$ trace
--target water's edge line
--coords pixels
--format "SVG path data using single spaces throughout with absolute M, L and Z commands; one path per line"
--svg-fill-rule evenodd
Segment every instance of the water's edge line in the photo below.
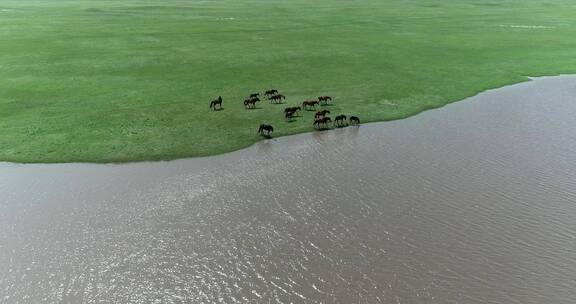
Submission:
M 334 132 L 334 129 L 320 131 L 312 131 L 300 132 L 267 139 L 263 138 L 252 143 L 234 150 L 221 153 L 217 153 L 203 156 L 179 157 L 155 160 L 140 160 L 120 162 L 116 162 L 112 161 L 108 162 L 27 162 L 18 162 L 4 161 L 0 160 L 0 165 L 19 165 L 23 166 L 30 165 L 59 165 L 68 164 L 72 165 L 76 164 L 87 165 L 118 166 L 132 164 L 161 163 L 165 163 L 184 160 L 202 159 L 206 159 L 218 157 L 240 152 L 251 148 L 257 144 L 266 141 L 272 141 L 281 140 L 292 137 L 301 136 L 315 132 Z M 523 80 L 506 84 L 496 87 L 483 90 L 462 99 L 449 102 L 440 106 L 426 109 L 401 118 L 386 120 L 365 121 L 362 125 L 382 124 L 402 120 L 414 118 L 429 111 L 440 110 L 445 107 L 454 104 L 464 102 L 475 97 L 495 90 L 499 90 L 508 87 L 531 82 L 539 79 L 569 76 L 576 76 L 576 74 L 551 74 L 553 75 L 533 76 L 521 76 Z

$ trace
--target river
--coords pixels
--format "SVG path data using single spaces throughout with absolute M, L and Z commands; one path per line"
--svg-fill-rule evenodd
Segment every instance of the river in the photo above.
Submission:
M 219 156 L 163 162 L 114 165 L 86 164 L 0 164 L 0 303 L 469 303 L 576 303 L 576 76 L 545 77 L 487 92 L 407 119 L 311 133 L 263 141 L 247 149 Z

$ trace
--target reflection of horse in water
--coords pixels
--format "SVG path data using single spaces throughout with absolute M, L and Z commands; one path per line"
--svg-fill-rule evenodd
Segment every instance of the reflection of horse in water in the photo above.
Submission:
M 274 130 L 272 126 L 267 124 L 262 124 L 259 126 L 258 133 L 264 136 L 268 136 L 269 137 Z
M 210 105 L 210 109 L 217 110 L 216 106 L 218 105 L 218 109 L 222 109 L 222 97 L 220 96 L 215 100 L 211 101 Z
M 356 125 L 360 124 L 360 119 L 358 117 L 354 116 L 350 116 L 349 121 L 350 125 Z
M 302 106 L 305 110 L 309 110 L 311 108 L 316 108 L 314 107 L 320 103 L 317 101 L 304 101 L 302 102 Z
M 322 117 L 324 118 L 316 119 L 313 124 L 315 128 L 328 128 L 328 123 L 332 121 L 330 117 Z
M 337 126 L 343 126 L 345 123 L 347 118 L 346 115 L 339 115 L 335 117 L 334 124 Z

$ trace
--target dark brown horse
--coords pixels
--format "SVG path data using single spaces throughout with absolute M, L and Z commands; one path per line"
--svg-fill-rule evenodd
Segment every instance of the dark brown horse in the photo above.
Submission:
M 322 117 L 324 118 L 316 119 L 313 124 L 315 128 L 322 128 L 320 127 L 326 128 L 328 127 L 328 123 L 329 123 L 332 121 L 330 117 Z
M 260 94 L 261 93 L 254 93 L 250 94 L 249 98 L 258 98 Z
M 285 108 L 284 113 L 291 113 L 295 114 L 299 111 L 301 111 L 301 107 L 300 106 L 297 106 L 293 107 L 289 107 Z
M 292 121 L 295 117 L 295 112 L 285 112 L 285 119 L 289 121 Z
M 222 97 L 220 96 L 215 100 L 211 101 L 210 105 L 210 109 L 217 110 L 216 106 L 218 105 L 218 109 L 222 109 Z
M 267 90 L 265 93 L 266 96 L 269 96 L 274 95 L 279 93 L 277 89 L 270 89 L 272 90 Z
M 255 97 L 257 98 L 253 98 L 245 99 L 244 101 L 244 105 L 246 109 L 254 109 L 256 106 L 256 102 L 260 101 L 259 98 Z
M 343 126 L 345 123 L 347 118 L 346 115 L 337 115 L 334 120 L 334 124 L 337 126 Z
M 350 116 L 349 119 L 349 123 L 352 125 L 356 125 L 360 124 L 360 119 L 358 117 L 354 116 Z
M 268 98 L 271 103 L 281 103 L 282 100 L 285 99 L 285 96 L 280 94 L 276 94 Z
M 322 103 L 326 104 L 330 101 L 332 101 L 332 98 L 329 96 L 321 96 L 317 98 L 319 99 L 318 100 L 322 105 Z
M 269 137 L 274 130 L 272 126 L 267 124 L 262 124 L 259 126 L 258 133 L 264 136 L 268 136 Z
M 326 114 L 330 114 L 330 111 L 328 110 L 321 110 L 323 111 L 319 111 L 315 113 L 315 119 L 321 118 L 326 116 Z
M 314 107 L 320 103 L 317 101 L 303 101 L 302 103 L 302 107 L 306 110 L 307 110 L 311 107 L 312 108 L 316 108 Z

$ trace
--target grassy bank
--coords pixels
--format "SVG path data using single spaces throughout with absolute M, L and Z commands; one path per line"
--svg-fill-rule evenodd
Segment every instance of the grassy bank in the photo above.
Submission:
M 576 72 L 576 5 L 567 0 L 545 1 L 540 0 L 462 1 L 434 0 L 290 0 L 230 0 L 208 1 L 184 0 L 2 0 L 0 4 L 0 160 L 20 162 L 115 162 L 168 159 L 223 153 L 247 146 L 260 139 L 255 132 L 259 123 L 268 122 L 275 126 L 275 136 L 311 131 L 312 113 L 290 124 L 281 117 L 283 106 L 261 103 L 259 110 L 245 111 L 241 101 L 249 93 L 275 87 L 286 95 L 288 105 L 321 95 L 336 96 L 331 113 L 356 114 L 366 121 L 399 119 L 458 100 L 483 90 L 525 80 L 522 75 L 549 75 Z M 209 101 L 219 95 L 224 97 L 224 111 L 209 112 Z

